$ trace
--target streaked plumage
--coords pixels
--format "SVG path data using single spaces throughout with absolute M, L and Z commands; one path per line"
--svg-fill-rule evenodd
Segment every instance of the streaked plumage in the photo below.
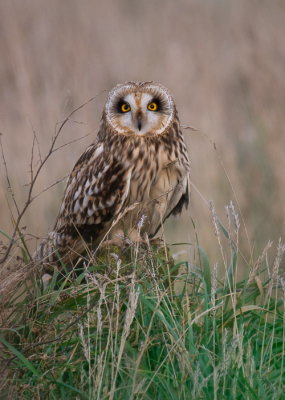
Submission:
M 142 237 L 146 232 L 151 239 L 169 215 L 178 216 L 184 206 L 188 207 L 190 194 L 189 171 L 189 163 L 186 146 L 181 132 L 179 120 L 174 100 L 170 92 L 161 85 L 150 82 L 129 82 L 117 86 L 111 91 L 105 104 L 97 138 L 84 152 L 75 165 L 66 185 L 61 208 L 52 231 L 38 249 L 38 257 L 45 258 L 47 262 L 54 262 L 58 259 L 54 252 L 54 245 L 66 263 L 71 261 L 84 251 L 85 247 L 84 241 L 96 248 L 104 237 L 120 213 L 124 213 L 127 207 L 135 206 L 122 217 L 123 223 L 119 221 L 108 234 L 108 240 L 120 245 L 124 234 L 123 224 L 132 241 L 139 240 L 137 226 L 142 215 L 147 216 L 140 233 Z

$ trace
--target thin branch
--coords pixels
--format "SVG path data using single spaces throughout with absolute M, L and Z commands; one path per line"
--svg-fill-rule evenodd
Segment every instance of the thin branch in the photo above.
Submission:
M 208 135 L 202 131 L 193 127 L 189 125 L 181 125 L 182 130 L 183 129 L 200 132 L 201 133 L 206 137 L 213 146 L 216 152 L 223 169 L 226 175 L 227 179 L 229 183 L 239 210 L 245 231 L 250 251 L 252 252 L 252 248 L 250 242 L 249 237 L 246 226 L 237 197 L 234 189 L 229 176 L 222 160 L 218 150 L 216 146 L 216 143 L 212 141 Z
M 62 148 L 68 145 L 76 142 L 83 139 L 88 136 L 96 130 L 94 128 L 92 131 L 85 135 L 79 138 L 66 143 L 53 150 L 53 153 Z
M 59 180 L 57 180 L 57 181 L 46 188 L 44 189 L 39 193 L 33 197 L 31 198 L 31 202 L 32 201 L 48 190 L 59 183 L 63 181 L 68 177 L 71 175 L 69 174 L 66 175 L 66 176 Z
M 7 259 L 13 245 L 15 236 L 16 236 L 17 230 L 20 222 L 27 209 L 33 200 L 32 193 L 35 183 L 44 165 L 54 151 L 58 149 L 54 149 L 56 141 L 60 134 L 67 121 L 69 121 L 72 115 L 92 101 L 105 91 L 108 89 L 104 89 L 99 93 L 83 104 L 71 112 L 69 116 L 64 119 L 55 135 L 52 139 L 52 144 L 47 154 L 41 163 L 37 170 L 33 176 L 33 180 L 31 181 L 27 199 L 25 205 L 22 210 L 19 214 L 13 233 L 11 240 L 5 255 L 1 260 L 0 258 L 0 264 L 4 263 Z M 2 143 L 1 146 L 2 148 Z M 3 149 L 2 152 L 3 154 Z
M 39 156 L 40 163 L 42 163 L 41 153 L 40 146 L 39 142 L 37 138 L 36 133 L 35 134 L 35 138 L 37 143 Z
M 0 144 L 2 153 L 3 163 L 5 167 L 6 174 L 6 178 L 8 183 L 8 190 L 9 190 L 11 194 L 16 208 L 19 216 L 20 213 L 15 199 L 15 198 L 10 182 L 8 173 L 7 164 L 6 160 L 5 159 L 4 153 L 3 146 L 1 138 L 2 134 L 0 132 Z
M 33 158 L 34 154 L 35 138 L 35 131 L 33 131 L 34 135 L 33 136 L 33 140 L 31 152 L 31 160 L 30 165 L 31 183 L 33 180 Z

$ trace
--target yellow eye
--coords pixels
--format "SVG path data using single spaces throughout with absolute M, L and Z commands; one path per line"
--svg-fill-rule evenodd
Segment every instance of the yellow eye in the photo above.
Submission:
M 122 112 L 125 112 L 123 113 L 130 111 L 130 106 L 126 103 L 124 103 L 121 108 Z
M 157 104 L 154 102 L 153 102 L 148 105 L 148 109 L 152 111 L 156 111 L 157 109 Z

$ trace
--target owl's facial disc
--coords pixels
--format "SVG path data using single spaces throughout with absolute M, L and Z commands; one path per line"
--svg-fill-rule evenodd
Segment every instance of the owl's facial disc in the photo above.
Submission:
M 149 133 L 159 134 L 165 129 L 169 122 L 172 112 L 170 102 L 166 95 L 156 92 L 152 93 L 147 91 L 135 91 L 133 92 L 124 94 L 124 93 L 117 97 L 110 109 L 109 119 L 113 126 L 120 132 L 125 133 L 130 132 L 136 135 L 143 135 Z

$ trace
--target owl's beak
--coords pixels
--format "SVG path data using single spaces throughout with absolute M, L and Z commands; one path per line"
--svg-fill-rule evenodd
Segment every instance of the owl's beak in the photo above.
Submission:
M 137 118 L 138 128 L 140 132 L 142 125 L 142 116 L 141 112 L 139 112 Z

